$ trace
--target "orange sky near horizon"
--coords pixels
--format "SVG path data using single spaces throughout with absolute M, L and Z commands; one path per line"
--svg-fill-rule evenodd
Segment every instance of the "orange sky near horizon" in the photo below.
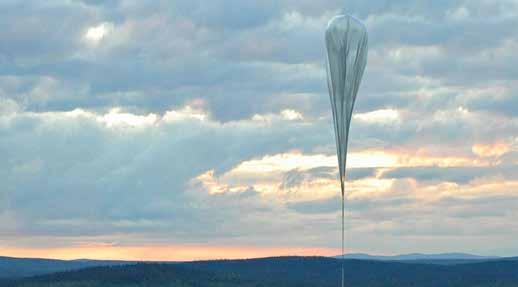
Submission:
M 340 250 L 335 248 L 301 247 L 265 247 L 237 246 L 233 247 L 225 246 L 179 245 L 155 246 L 86 246 L 55 247 L 53 248 L 36 248 L 8 247 L 0 246 L 0 255 L 3 256 L 29 258 L 41 258 L 71 260 L 78 259 L 117 260 L 146 261 L 180 261 L 203 260 L 226 259 L 239 259 L 278 256 L 332 256 L 340 254 Z

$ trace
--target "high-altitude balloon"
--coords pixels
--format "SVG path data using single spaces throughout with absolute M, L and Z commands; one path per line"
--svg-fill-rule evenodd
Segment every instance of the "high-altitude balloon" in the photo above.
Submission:
M 325 39 L 327 54 L 327 80 L 332 109 L 341 187 L 342 211 L 342 257 L 344 253 L 344 207 L 345 193 L 344 189 L 348 140 L 349 130 L 353 109 L 357 94 L 367 61 L 367 52 L 368 40 L 366 28 L 359 20 L 349 15 L 338 15 L 331 19 L 328 24 L 325 34 Z M 343 259 L 342 262 L 342 287 L 344 284 L 344 280 Z

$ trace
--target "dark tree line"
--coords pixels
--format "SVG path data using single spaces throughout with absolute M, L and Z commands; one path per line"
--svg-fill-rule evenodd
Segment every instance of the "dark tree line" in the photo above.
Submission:
M 55 273 L 2 283 L 5 287 L 145 287 L 214 287 L 231 287 L 235 286 L 252 287 L 302 287 L 306 286 L 316 287 L 339 286 L 341 260 L 321 257 L 281 257 L 261 259 L 206 261 L 170 264 L 141 264 L 87 268 L 75 271 Z M 518 260 L 505 260 L 477 263 L 449 265 L 423 264 L 358 260 L 345 260 L 346 280 L 349 286 L 362 287 L 403 287 L 407 286 L 424 287 L 518 287 Z

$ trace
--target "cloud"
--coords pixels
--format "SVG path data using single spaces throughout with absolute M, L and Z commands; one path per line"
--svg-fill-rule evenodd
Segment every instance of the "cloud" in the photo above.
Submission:
M 415 167 L 410 167 L 398 168 L 384 172 L 382 176 L 385 178 L 413 178 L 422 181 L 445 182 L 453 182 L 463 184 L 482 178 L 499 178 L 503 180 L 511 180 L 517 177 L 516 168 L 514 165 L 505 166 L 507 165 L 502 165 L 497 167 Z
M 42 113 L 22 112 L 2 117 L 2 138 L 0 145 L 5 160 L 1 169 L 5 183 L 2 196 L 3 202 L 20 224 L 16 234 L 82 236 L 121 232 L 138 233 L 154 231 L 168 233 L 173 229 L 179 241 L 184 236 L 193 239 L 201 234 L 190 229 L 194 226 L 216 225 L 217 220 L 234 221 L 233 228 L 240 222 L 239 210 L 230 208 L 218 212 L 222 207 L 248 202 L 243 208 L 252 214 L 265 214 L 272 208 L 258 200 L 253 188 L 247 188 L 235 196 L 229 194 L 213 197 L 206 187 L 189 187 L 189 181 L 209 170 L 215 169 L 221 172 L 257 154 L 272 153 L 295 147 L 299 148 L 307 145 L 296 140 L 285 141 L 287 129 L 293 135 L 310 131 L 315 133 L 313 124 L 305 126 L 279 116 L 270 122 L 246 121 L 222 124 L 200 116 L 201 112 L 187 108 L 170 111 L 161 116 L 153 115 L 136 115 L 115 110 L 102 114 L 81 110 Z M 218 236 L 231 236 L 242 231 L 222 229 Z M 217 232 L 205 228 L 203 232 Z M 323 139 L 330 135 L 326 130 Z M 292 126 L 301 126 L 300 130 Z M 229 140 L 235 144 L 228 145 Z
M 323 59 L 323 32 L 328 19 L 343 8 L 366 22 L 369 33 L 369 61 L 355 108 L 348 162 L 348 213 L 352 232 L 358 236 L 350 245 L 358 250 L 384 253 L 379 243 L 394 252 L 446 250 L 485 251 L 491 239 L 514 248 L 516 214 L 511 210 L 516 191 L 517 135 L 516 83 L 517 1 L 347 1 L 216 1 L 181 1 L 146 2 L 110 1 L 9 1 L 0 3 L 0 63 L 0 174 L 0 220 L 3 245 L 15 245 L 23 236 L 25 244 L 35 246 L 45 241 L 73 244 L 77 241 L 119 241 L 124 244 L 167 242 L 189 243 L 207 240 L 228 244 L 337 246 L 330 235 L 338 231 L 336 162 Z M 402 242 L 417 242 L 407 247 Z
M 329 1 L 316 5 L 303 1 L 269 1 L 254 4 L 231 1 L 220 1 L 209 4 L 198 2 L 150 3 L 130 4 L 123 2 L 100 3 L 75 1 L 43 5 L 39 4 L 26 5 L 4 4 L 6 13 L 17 16 L 17 22 L 38 14 L 34 21 L 48 24 L 28 26 L 26 41 L 19 44 L 20 30 L 4 36 L 3 55 L 12 55 L 5 60 L 4 72 L 23 81 L 28 77 L 50 77 L 65 85 L 64 97 L 57 97 L 58 91 L 43 91 L 45 102 L 31 101 L 24 103 L 29 109 L 69 110 L 76 108 L 110 108 L 114 106 L 138 107 L 150 112 L 163 112 L 173 107 L 182 106 L 192 98 L 204 98 L 215 117 L 224 121 L 247 118 L 257 113 L 278 112 L 285 109 L 295 109 L 305 114 L 320 115 L 328 109 L 322 58 L 322 35 L 327 19 L 340 8 L 341 2 Z M 393 109 L 418 104 L 404 96 L 422 93 L 423 80 L 434 82 L 443 89 L 457 87 L 456 94 L 472 88 L 473 81 L 501 81 L 503 76 L 514 74 L 510 65 L 515 36 L 509 12 L 515 3 L 506 1 L 488 6 L 486 2 L 419 4 L 406 1 L 367 3 L 349 1 L 345 7 L 366 21 L 371 37 L 371 54 L 358 105 L 358 111 L 370 112 L 374 109 Z M 67 14 L 75 25 L 58 26 L 56 14 Z M 55 32 L 56 38 L 38 39 L 37 30 L 49 26 L 48 35 Z M 501 74 L 479 73 L 495 63 L 504 68 Z M 42 49 L 19 55 L 21 46 Z M 83 47 L 86 35 L 90 35 L 87 42 L 98 48 Z M 463 41 L 458 40 L 463 30 L 469 36 Z M 485 109 L 483 105 L 473 103 L 473 107 Z M 16 27 L 22 27 L 32 21 L 25 21 Z M 483 39 L 477 38 L 479 34 L 487 36 Z M 503 104 L 498 109 L 507 110 Z M 7 97 L 20 97 L 12 94 Z
M 287 207 L 301 213 L 309 213 L 307 214 L 336 212 L 339 208 L 341 199 L 337 197 L 333 197 L 328 199 L 308 201 L 302 202 L 288 203 Z
M 385 124 L 389 124 L 398 121 L 400 117 L 398 111 L 396 110 L 388 109 L 384 109 L 382 110 L 378 110 L 366 113 L 358 113 L 353 116 L 353 118 L 358 120 L 372 123 Z
M 84 41 L 89 45 L 94 46 L 94 47 L 100 44 L 101 41 L 111 33 L 114 28 L 112 23 L 105 22 L 100 24 L 99 25 L 93 26 L 87 29 L 83 36 Z

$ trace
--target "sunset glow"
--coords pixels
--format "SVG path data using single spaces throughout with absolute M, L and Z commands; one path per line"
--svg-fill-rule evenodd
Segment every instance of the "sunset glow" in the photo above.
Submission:
M 46 258 L 70 260 L 83 258 L 107 260 L 108 259 L 115 259 L 133 261 L 179 261 L 252 258 L 276 256 L 288 256 L 292 255 L 307 256 L 331 256 L 339 254 L 339 250 L 330 248 L 292 247 L 277 247 L 229 246 L 177 245 L 175 246 L 82 246 L 55 248 L 18 248 L 0 247 L 0 252 L 3 256 L 7 256 L 31 258 Z

